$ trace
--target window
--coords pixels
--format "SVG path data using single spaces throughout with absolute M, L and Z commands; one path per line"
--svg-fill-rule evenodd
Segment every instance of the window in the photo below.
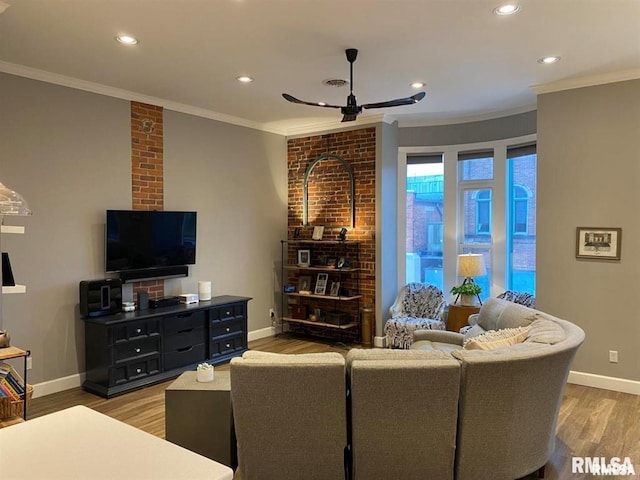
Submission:
M 414 282 L 431 283 L 443 289 L 443 258 L 444 224 L 443 206 L 444 184 L 443 158 L 441 154 L 414 156 L 407 158 L 406 183 L 406 283 Z
M 519 185 L 513 185 L 512 216 L 512 234 L 527 234 L 528 210 L 528 202 L 529 196 L 525 188 Z
M 476 233 L 490 235 L 491 231 L 491 190 L 480 190 L 476 195 Z
M 528 293 L 535 295 L 536 250 L 535 246 L 536 238 L 536 169 L 537 157 L 535 144 L 507 148 L 507 190 L 510 195 L 508 200 L 510 207 L 507 213 L 508 224 L 511 234 L 507 236 L 507 262 L 506 283 L 509 289 Z
M 400 147 L 400 166 L 406 162 L 406 197 L 402 198 L 399 207 L 406 222 L 405 239 L 399 238 L 399 245 L 405 245 L 406 272 L 398 280 L 405 283 L 416 281 L 434 284 L 446 292 L 463 280 L 456 277 L 457 255 L 461 253 L 480 253 L 484 255 L 487 275 L 473 280 L 482 286 L 481 299 L 496 295 L 508 289 L 535 294 L 536 186 L 536 157 L 535 134 L 515 139 L 456 146 L 452 145 L 428 147 Z

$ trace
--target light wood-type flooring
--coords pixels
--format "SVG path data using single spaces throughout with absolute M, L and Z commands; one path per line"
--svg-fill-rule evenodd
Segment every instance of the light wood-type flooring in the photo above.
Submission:
M 637 473 L 636 478 L 640 478 L 640 396 L 568 384 L 559 415 L 556 445 L 551 461 L 547 464 L 545 478 L 551 480 L 598 478 L 591 475 L 571 474 L 571 457 L 576 456 L 630 457 Z M 99 397 L 77 388 L 34 399 L 28 412 L 28 418 L 33 418 L 76 405 L 83 405 L 164 439 L 165 432 L 164 417 L 164 391 L 172 381 L 169 381 L 109 399 Z M 346 354 L 349 346 L 285 335 L 250 342 L 250 349 L 282 353 L 305 353 L 335 351 Z M 228 370 L 228 365 L 215 366 L 216 370 Z

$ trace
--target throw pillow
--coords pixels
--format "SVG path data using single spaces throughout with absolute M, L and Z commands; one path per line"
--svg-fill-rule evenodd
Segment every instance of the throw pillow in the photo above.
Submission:
M 529 333 L 530 327 L 518 327 L 493 331 L 489 331 L 481 335 L 465 340 L 463 344 L 463 348 L 469 350 L 489 350 L 513 345 L 524 341 Z

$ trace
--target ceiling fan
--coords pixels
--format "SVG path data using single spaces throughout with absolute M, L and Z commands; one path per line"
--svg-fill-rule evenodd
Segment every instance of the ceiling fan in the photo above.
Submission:
M 309 102 L 300 100 L 286 93 L 281 94 L 285 99 L 290 102 L 299 104 L 329 108 L 339 108 L 343 115 L 342 122 L 354 121 L 359 114 L 365 109 L 382 108 L 409 105 L 416 103 L 425 97 L 425 92 L 420 92 L 412 96 L 388 101 L 359 105 L 353 92 L 353 65 L 357 57 L 358 50 L 351 48 L 345 51 L 347 60 L 350 65 L 350 93 L 347 98 L 347 106 L 341 106 L 331 105 L 321 102 Z

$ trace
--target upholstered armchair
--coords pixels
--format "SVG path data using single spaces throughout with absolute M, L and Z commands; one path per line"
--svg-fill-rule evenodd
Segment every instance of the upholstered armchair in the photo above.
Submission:
M 535 297 L 529 293 L 523 292 L 519 292 L 508 290 L 497 296 L 497 298 L 503 299 L 517 304 L 523 305 L 529 308 L 535 308 Z
M 415 283 L 409 283 L 401 289 L 394 303 L 390 309 L 391 318 L 386 323 L 384 329 L 388 347 L 408 349 L 413 341 L 413 332 L 418 329 L 445 330 L 446 325 L 443 319 L 445 307 L 445 298 L 443 293 L 438 287 L 429 284 Z

